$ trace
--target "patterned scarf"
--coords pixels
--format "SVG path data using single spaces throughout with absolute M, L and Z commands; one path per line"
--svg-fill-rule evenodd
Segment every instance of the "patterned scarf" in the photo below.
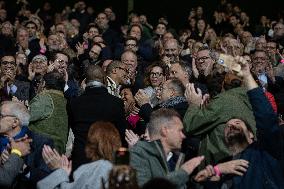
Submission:
M 171 108 L 178 104 L 185 102 L 187 102 L 186 98 L 182 96 L 175 96 L 177 97 L 172 97 L 166 101 L 161 103 L 160 106 L 160 107 L 165 108 Z

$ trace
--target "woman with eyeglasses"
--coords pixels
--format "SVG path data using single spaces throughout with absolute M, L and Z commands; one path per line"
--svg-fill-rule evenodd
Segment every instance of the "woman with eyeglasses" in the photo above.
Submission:
M 159 93 L 161 84 L 165 81 L 165 68 L 159 64 L 157 63 L 155 63 L 151 65 L 146 69 L 146 76 L 144 80 L 144 85 L 145 83 L 146 88 L 143 89 L 150 99 L 150 103 L 152 107 L 155 107 L 159 102 Z

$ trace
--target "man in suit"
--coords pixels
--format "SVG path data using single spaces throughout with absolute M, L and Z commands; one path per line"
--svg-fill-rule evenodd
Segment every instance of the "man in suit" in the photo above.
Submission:
M 7 157 L 6 155 L 6 160 L 4 156 L 1 156 L 1 163 L 3 164 L 0 168 L 0 186 L 1 188 L 6 187 L 10 187 L 19 172 L 22 168 L 24 164 L 23 157 L 30 153 L 30 144 L 28 144 L 32 141 L 26 138 L 28 137 L 24 137 L 19 141 L 15 142 L 12 138 L 10 139 L 11 153 L 12 154 Z M 3 118 L 6 116 L 1 114 L 1 118 Z
M 77 168 L 82 164 L 89 162 L 91 161 L 86 158 L 85 149 L 86 141 L 89 128 L 91 124 L 97 121 L 109 121 L 113 123 L 119 131 L 122 139 L 124 139 L 124 135 L 126 127 L 126 120 L 124 114 L 124 106 L 122 100 L 108 93 L 107 89 L 105 85 L 105 74 L 100 66 L 94 65 L 89 65 L 86 75 L 86 88 L 84 93 L 79 97 L 71 100 L 67 106 L 68 112 L 69 124 L 71 127 L 75 137 L 74 145 L 72 153 L 72 165 L 74 171 Z
M 0 90 L 0 102 L 7 100 L 11 100 L 11 97 L 15 96 L 16 97 L 20 100 L 29 100 L 29 90 L 30 86 L 28 82 L 19 81 L 15 79 L 16 75 L 16 64 L 14 56 L 10 55 L 5 55 L 1 58 L 0 73 L 1 71 Z
M 49 174 L 51 170 L 47 166 L 44 161 L 42 157 L 42 149 L 45 144 L 53 146 L 52 140 L 42 135 L 33 132 L 27 127 L 29 123 L 30 114 L 26 107 L 22 103 L 10 101 L 6 101 L 1 103 L 0 110 L 1 115 L 0 124 L 0 152 L 2 153 L 9 148 L 9 138 L 16 140 L 26 136 L 32 140 L 30 145 L 32 150 L 30 154 L 24 157 L 24 164 L 26 165 L 23 171 L 16 181 L 16 188 L 22 189 L 23 188 L 35 188 L 38 181 Z

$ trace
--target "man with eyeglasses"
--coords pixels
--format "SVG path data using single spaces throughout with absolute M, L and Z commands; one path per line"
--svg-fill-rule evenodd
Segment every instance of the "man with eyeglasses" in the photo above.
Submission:
M 126 65 L 119 61 L 113 61 L 108 65 L 106 69 L 107 87 L 109 93 L 115 96 L 120 97 L 120 93 L 119 88 L 120 90 L 121 85 L 127 85 L 128 77 L 128 71 L 126 67 Z
M 212 55 L 212 51 L 210 51 L 210 49 L 206 47 L 202 47 L 202 48 L 198 50 L 196 60 L 195 58 L 195 63 L 198 73 L 198 78 L 205 78 L 212 74 L 213 66 L 215 64 L 216 60 L 213 59 Z
M 13 96 L 14 97 L 17 97 L 19 101 L 20 100 L 25 100 L 23 101 L 29 100 L 29 90 L 30 86 L 29 83 L 23 81 L 19 81 L 15 79 L 16 75 L 16 64 L 14 56 L 8 55 L 6 55 L 1 58 L 0 73 L 1 73 L 0 80 L 0 102 L 4 101 L 5 100 L 11 100 Z
M 18 102 L 9 101 L 1 102 L 0 109 L 1 116 L 0 119 L 0 150 L 1 154 L 5 153 L 9 157 L 15 155 L 12 153 L 16 153 L 20 156 L 23 156 L 25 166 L 22 167 L 22 172 L 19 172 L 17 179 L 15 183 L 15 188 L 21 188 L 25 186 L 24 188 L 35 188 L 37 182 L 49 174 L 51 171 L 44 162 L 42 155 L 42 149 L 44 145 L 51 145 L 53 148 L 53 143 L 51 139 L 37 133 L 33 132 L 28 128 L 29 124 L 30 115 L 28 109 L 22 103 Z M 30 153 L 15 150 L 9 151 L 9 138 L 13 138 L 13 140 L 22 140 L 30 144 Z
M 66 98 L 75 97 L 77 97 L 79 92 L 79 86 L 77 82 L 76 83 L 75 78 L 71 77 L 70 73 L 68 73 L 68 67 L 72 67 L 74 65 L 69 65 L 69 56 L 63 52 L 59 51 L 55 51 L 54 53 L 53 51 L 50 57 L 49 66 L 51 69 L 48 71 L 50 72 L 54 70 L 59 72 L 64 78 L 65 81 L 64 94 Z
M 154 109 L 165 108 L 171 108 L 176 110 L 183 119 L 183 117 L 188 107 L 188 104 L 186 99 L 184 95 L 185 88 L 180 80 L 176 79 L 171 79 L 166 81 L 165 81 L 161 87 L 161 100 L 160 104 L 155 107 Z M 146 123 L 148 123 L 150 118 L 150 114 L 154 111 L 150 104 L 150 98 L 146 93 L 144 90 L 140 90 L 135 94 L 135 99 L 140 108 L 139 115 L 144 119 Z

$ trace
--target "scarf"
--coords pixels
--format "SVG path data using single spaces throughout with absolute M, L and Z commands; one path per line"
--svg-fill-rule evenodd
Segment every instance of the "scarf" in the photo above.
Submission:
M 186 98 L 183 96 L 175 96 L 177 97 L 172 97 L 166 101 L 161 103 L 160 106 L 160 107 L 165 108 L 171 108 L 178 104 L 185 102 L 187 102 Z
M 6 136 L 1 135 L 0 138 L 0 151 L 1 153 L 6 149 L 8 144 L 9 144 L 9 138 Z M 22 128 L 20 132 L 13 137 L 14 140 L 19 139 L 23 137 L 30 132 L 30 131 L 27 126 L 22 126 Z

